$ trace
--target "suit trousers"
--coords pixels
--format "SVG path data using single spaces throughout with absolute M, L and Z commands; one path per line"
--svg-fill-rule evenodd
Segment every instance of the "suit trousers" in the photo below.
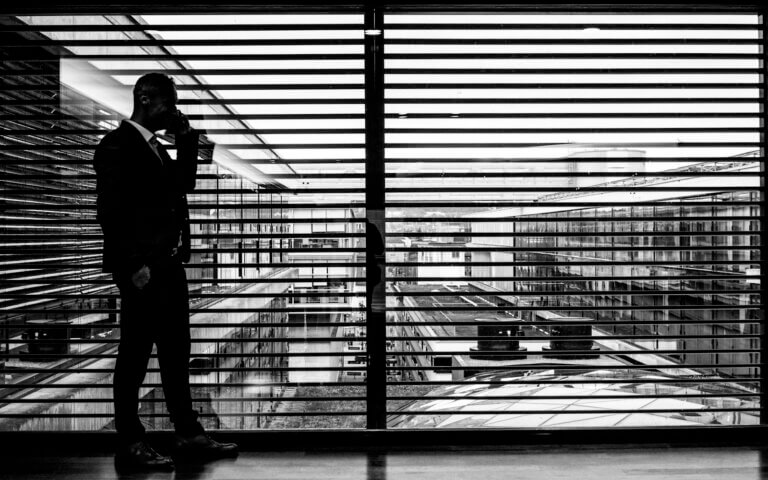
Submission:
M 167 409 L 176 432 L 186 436 L 195 435 L 204 431 L 198 420 L 198 413 L 192 407 L 189 379 L 190 339 L 189 308 L 189 296 L 185 271 L 178 257 L 170 257 L 165 261 L 150 265 L 150 280 L 141 290 L 132 283 L 131 275 L 136 272 L 120 271 L 113 275 L 120 292 L 121 303 L 120 338 L 114 376 L 115 427 L 122 442 L 132 443 L 143 439 L 145 429 L 138 416 L 139 392 L 146 374 L 151 353 L 155 344 Z

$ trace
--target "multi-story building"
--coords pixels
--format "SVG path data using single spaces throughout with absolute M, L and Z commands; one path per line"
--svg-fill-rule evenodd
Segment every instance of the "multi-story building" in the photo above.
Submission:
M 478 277 L 499 276 L 507 279 L 489 282 L 493 287 L 520 294 L 520 304 L 534 311 L 541 307 L 579 307 L 570 314 L 587 315 L 599 322 L 619 321 L 625 323 L 600 327 L 613 334 L 652 335 L 658 338 L 638 340 L 637 344 L 651 349 L 678 350 L 672 356 L 687 364 L 723 364 L 715 370 L 722 375 L 757 375 L 756 366 L 736 366 L 756 363 L 756 353 L 743 353 L 738 350 L 756 350 L 758 345 L 757 311 L 749 306 L 756 304 L 760 285 L 753 279 L 760 262 L 757 241 L 759 228 L 754 216 L 759 196 L 758 192 L 670 195 L 665 192 L 647 192 L 637 189 L 630 194 L 638 206 L 600 206 L 600 202 L 610 204 L 618 194 L 583 193 L 557 196 L 563 201 L 579 200 L 594 205 L 588 208 L 529 207 L 494 211 L 500 222 L 472 223 L 472 232 L 509 232 L 509 237 L 474 237 L 472 245 L 499 247 L 497 251 L 472 252 L 472 260 L 508 264 L 500 267 L 473 267 L 472 275 Z M 702 183 L 702 178 L 667 178 L 659 171 L 659 180 L 629 179 L 621 182 L 688 189 Z M 703 169 L 738 171 L 755 167 L 737 157 L 728 162 L 705 164 L 689 167 L 693 172 Z M 717 308 L 651 309 L 655 305 L 713 305 Z M 664 200 L 665 205 L 643 206 L 643 202 Z M 734 290 L 734 294 L 705 292 Z M 706 349 L 719 350 L 711 353 L 699 353 Z

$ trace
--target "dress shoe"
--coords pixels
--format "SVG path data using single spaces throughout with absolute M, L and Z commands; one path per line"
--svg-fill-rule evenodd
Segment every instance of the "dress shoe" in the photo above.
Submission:
M 172 459 L 161 455 L 153 449 L 144 441 L 139 441 L 126 446 L 120 449 L 116 456 L 116 466 L 133 469 L 150 470 L 161 470 L 170 471 L 174 469 L 174 464 Z
M 207 459 L 216 458 L 236 457 L 238 454 L 238 445 L 233 443 L 221 443 L 212 439 L 207 434 L 204 433 L 193 436 L 187 436 L 175 435 L 175 454 L 186 457 L 193 456 L 200 456 Z

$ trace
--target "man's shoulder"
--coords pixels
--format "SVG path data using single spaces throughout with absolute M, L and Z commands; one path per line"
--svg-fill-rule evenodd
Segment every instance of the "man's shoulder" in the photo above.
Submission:
M 100 141 L 96 148 L 94 160 L 98 162 L 117 156 L 128 155 L 135 155 L 136 149 L 140 143 L 141 138 L 138 132 L 131 126 L 124 121 L 115 129 L 107 133 Z
M 130 135 L 128 129 L 132 127 L 126 125 L 125 121 L 118 126 L 118 127 L 104 135 L 99 144 L 101 146 L 105 146 L 118 145 L 124 143 L 128 140 Z

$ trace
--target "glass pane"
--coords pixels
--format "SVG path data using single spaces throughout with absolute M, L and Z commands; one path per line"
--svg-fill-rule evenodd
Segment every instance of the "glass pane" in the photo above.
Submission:
M 494 14 L 392 14 L 385 17 L 387 142 L 388 378 L 389 428 L 569 428 L 754 424 L 759 422 L 759 261 L 762 150 L 759 21 L 756 15 Z
M 140 75 L 152 70 L 169 74 L 177 84 L 179 109 L 203 132 L 195 191 L 188 195 L 191 224 L 191 259 L 186 266 L 192 339 L 190 373 L 193 404 L 207 429 L 270 429 L 361 428 L 365 426 L 366 369 L 364 152 L 362 14 L 318 14 L 310 15 L 94 15 L 3 17 L 3 24 L 27 26 L 27 31 L 2 36 L 3 93 L 0 101 L 3 205 L 1 269 L 2 383 L 0 387 L 0 430 L 98 430 L 114 428 L 112 398 L 113 372 L 121 328 L 121 301 L 111 275 L 101 272 L 103 234 L 96 220 L 96 184 L 92 156 L 101 138 L 133 113 L 132 89 Z M 153 354 L 140 396 L 141 421 L 150 429 L 171 429 L 156 358 Z M 175 159 L 174 138 L 160 133 L 160 141 Z M 242 31 L 219 30 L 219 26 L 241 25 Z M 184 25 L 207 26 L 202 30 L 186 31 Z M 261 60 L 247 60 L 244 55 L 266 55 Z M 289 31 L 263 29 L 286 24 Z M 75 31 L 61 31 L 72 24 L 82 27 Z M 227 54 L 228 60 L 205 60 Z

